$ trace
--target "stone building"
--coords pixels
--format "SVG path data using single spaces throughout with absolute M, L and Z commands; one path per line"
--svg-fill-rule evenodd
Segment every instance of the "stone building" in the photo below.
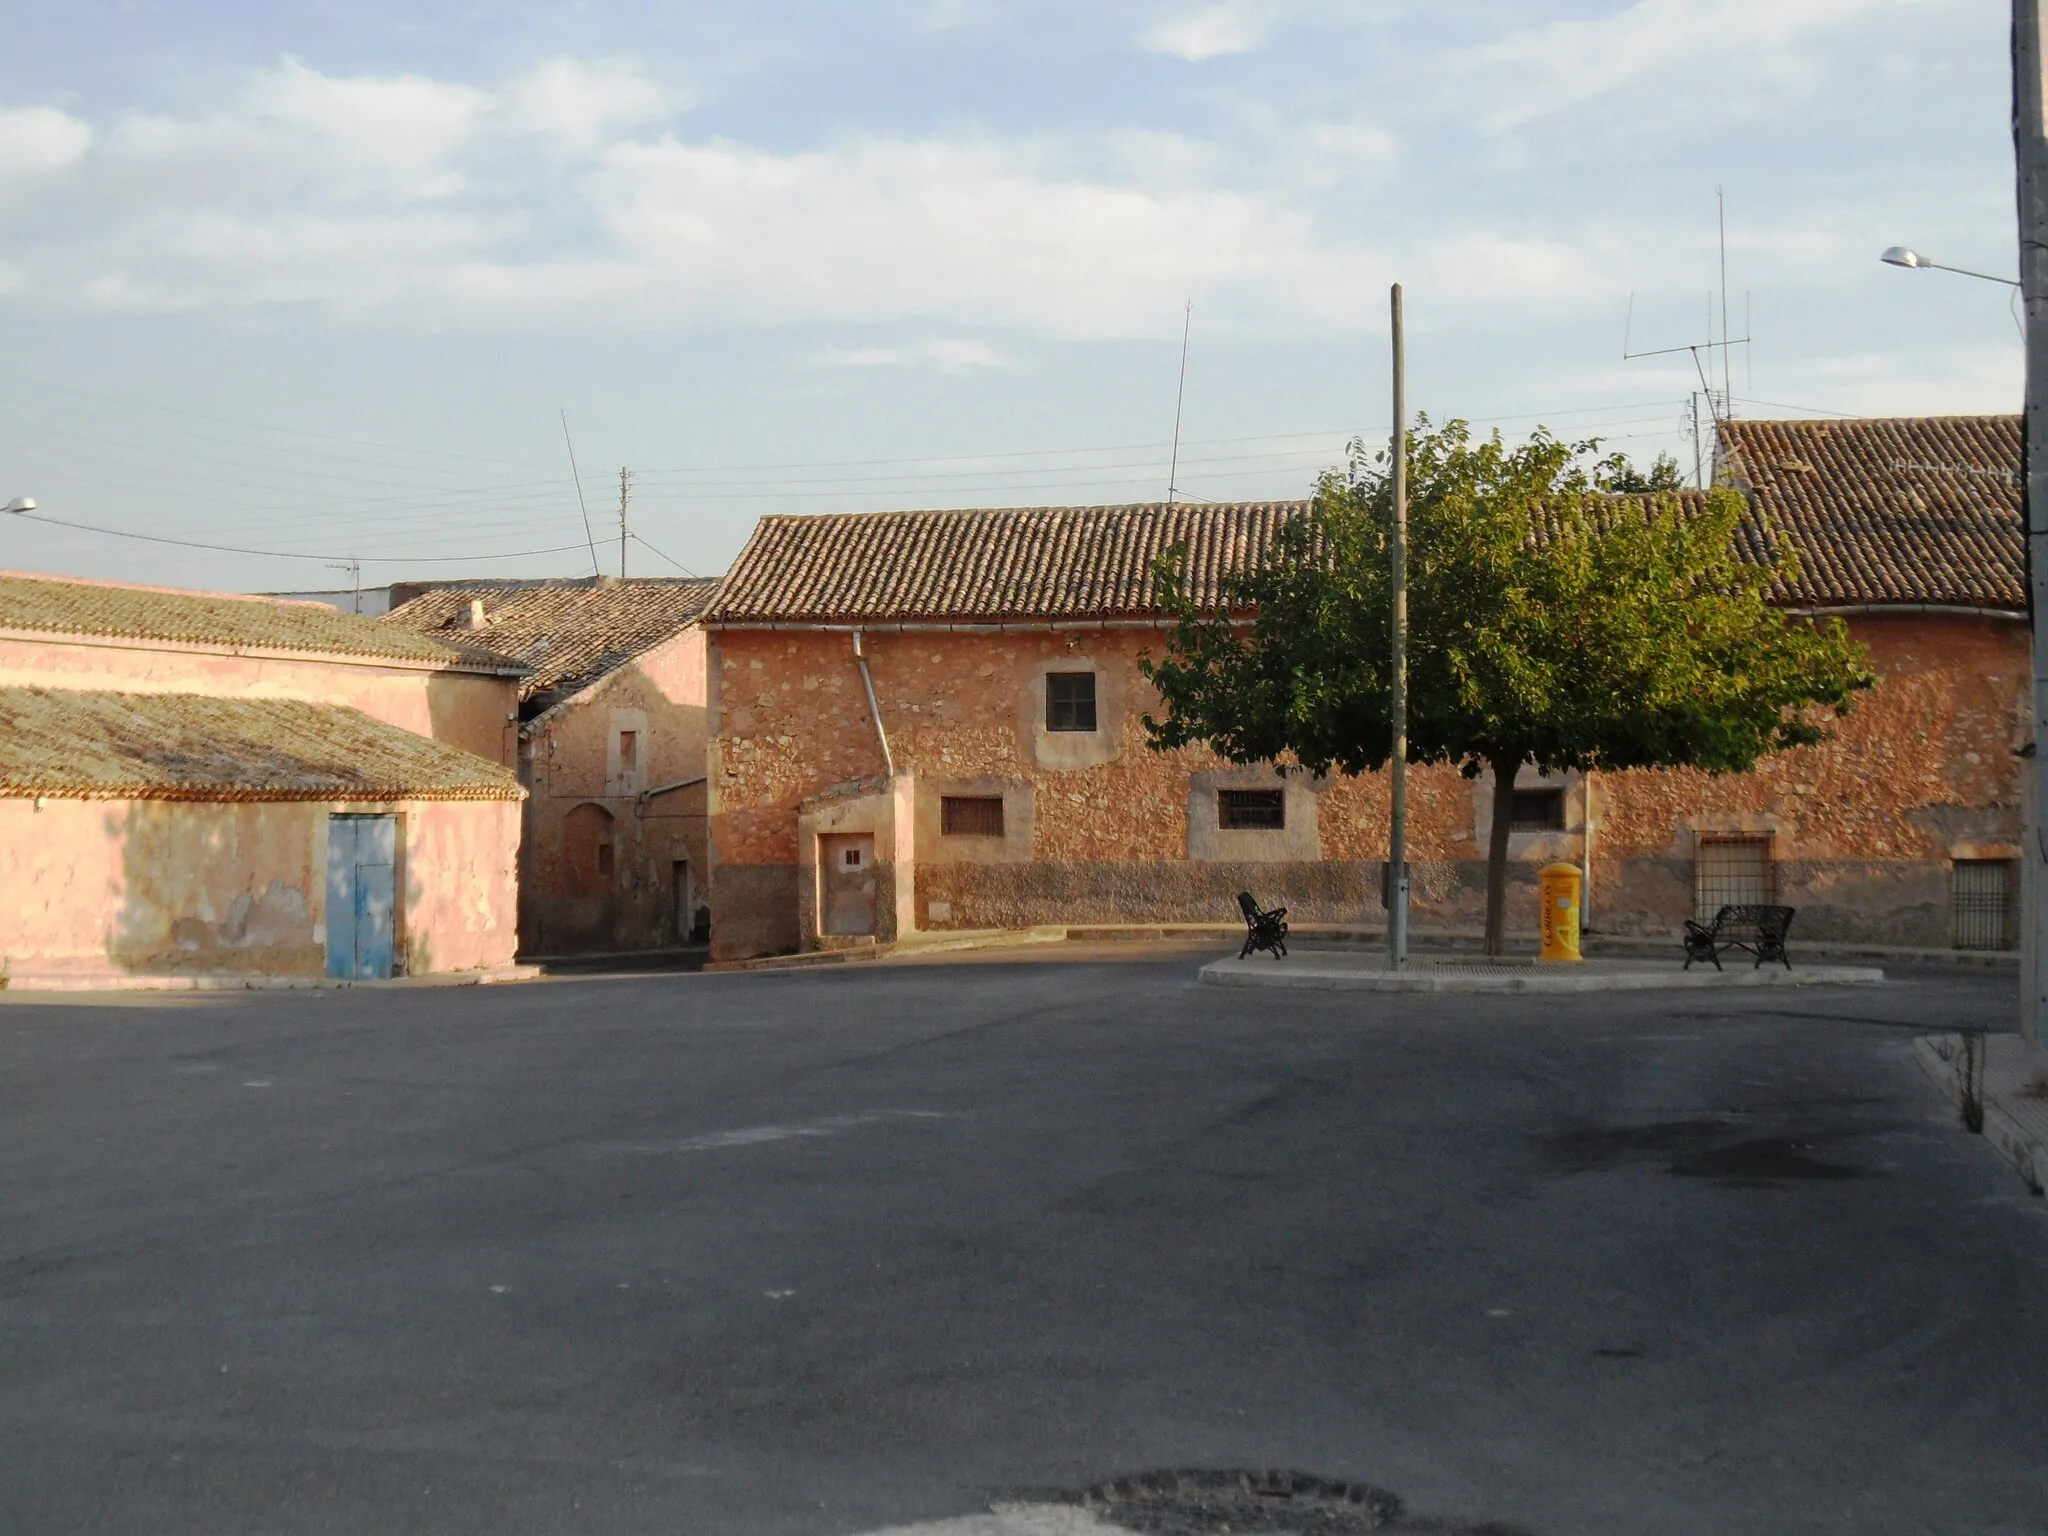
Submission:
M 11 986 L 94 986 L 176 978 L 332 975 L 359 979 L 500 966 L 514 957 L 519 786 L 514 768 L 518 666 L 474 647 L 424 640 L 314 604 L 0 573 L 0 963 Z
M 1327 779 L 1146 748 L 1142 716 L 1158 706 L 1137 665 L 1165 642 L 1149 564 L 1168 547 L 1186 543 L 1198 596 L 1257 557 L 1301 503 L 964 511 L 764 519 L 704 620 L 711 637 L 710 813 L 714 955 L 725 958 L 938 930 L 1068 923 L 1231 921 L 1239 888 L 1311 921 L 1376 922 L 1388 816 L 1384 776 Z M 1770 758 L 1750 775 L 1715 777 L 1690 771 L 1525 777 L 1515 791 L 1510 926 L 1534 928 L 1534 870 L 1560 858 L 1586 868 L 1592 925 L 1610 933 L 1665 934 L 1724 901 L 1776 899 L 1800 908 L 1800 935 L 1929 947 L 2004 947 L 2012 937 L 2027 655 L 2016 494 L 2017 417 L 1731 425 L 1720 444 L 1723 473 L 1749 497 L 1746 548 L 1785 539 L 1801 551 L 1801 577 L 1775 598 L 1796 611 L 1842 615 L 1883 679 L 1825 745 Z M 1474 930 L 1482 916 L 1491 788 L 1445 768 L 1412 773 L 1411 852 L 1419 929 Z
M 546 582 L 444 583 L 417 589 L 383 621 L 428 637 L 481 644 L 528 667 L 519 705 L 519 772 L 528 789 L 521 857 L 520 945 L 528 956 L 659 949 L 702 940 L 710 917 L 705 902 L 705 641 L 697 621 L 717 584 L 713 579 L 594 579 Z

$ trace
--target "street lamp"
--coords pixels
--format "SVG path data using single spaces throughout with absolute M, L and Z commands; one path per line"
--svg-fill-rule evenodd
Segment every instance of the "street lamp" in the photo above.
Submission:
M 32 496 L 18 496 L 6 503 L 4 507 L 0 507 L 0 513 L 15 514 L 29 512 L 35 510 L 39 504 Z
M 1932 268 L 1959 274 L 2015 288 L 2021 286 L 2017 281 L 1952 266 L 1935 261 L 1907 247 L 1894 245 L 1881 253 L 1880 260 L 1887 264 L 1910 269 Z

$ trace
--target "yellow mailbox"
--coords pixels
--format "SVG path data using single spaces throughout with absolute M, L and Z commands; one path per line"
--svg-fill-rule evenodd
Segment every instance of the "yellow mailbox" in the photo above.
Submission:
M 1539 877 L 1541 910 L 1540 923 L 1540 959 L 1545 962 L 1581 962 L 1580 935 L 1581 871 L 1573 864 L 1555 863 L 1542 868 Z

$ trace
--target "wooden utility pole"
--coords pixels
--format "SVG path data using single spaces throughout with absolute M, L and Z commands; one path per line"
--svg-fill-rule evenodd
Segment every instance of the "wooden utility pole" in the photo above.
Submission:
M 627 575 L 628 511 L 632 470 L 622 466 L 620 470 L 619 531 L 620 563 L 620 577 L 623 581 Z
M 1392 510 L 1390 544 L 1391 627 L 1390 644 L 1390 720 L 1391 724 L 1389 849 L 1387 878 L 1387 941 L 1390 967 L 1399 968 L 1406 963 L 1408 944 L 1407 789 L 1406 782 L 1407 714 L 1407 459 L 1405 416 L 1405 347 L 1402 287 L 1394 283 L 1390 295 L 1392 370 Z
M 2048 106 L 2044 76 L 2044 15 L 2048 0 L 2013 0 L 2013 126 L 2016 157 L 2020 279 L 2025 308 L 2024 478 L 2022 503 L 2025 520 L 2032 659 L 2032 760 L 2022 849 L 2024 925 L 2022 964 L 2023 1033 L 2031 1044 L 2033 1080 L 2048 1086 L 2048 946 L 2048 837 L 2044 835 L 2043 814 L 2048 808 L 2048 751 L 2042 728 L 2048 717 L 2048 638 L 2042 620 L 2048 609 Z

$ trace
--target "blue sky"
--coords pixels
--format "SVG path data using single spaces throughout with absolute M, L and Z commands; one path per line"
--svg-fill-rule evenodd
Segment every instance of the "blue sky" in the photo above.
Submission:
M 558 413 L 567 410 L 600 560 L 616 569 L 617 468 L 635 468 L 633 572 L 722 570 L 762 513 L 1147 500 L 1164 495 L 1184 303 L 1193 303 L 1179 487 L 1207 500 L 1301 496 L 1350 435 L 1386 431 L 1386 285 L 1406 285 L 1413 405 L 1521 433 L 1538 423 L 1691 464 L 1686 355 L 1623 361 L 1624 325 L 1640 348 L 1700 341 L 1718 276 L 1715 188 L 1726 188 L 1732 325 L 1756 338 L 1730 370 L 1740 415 L 1909 414 L 2017 409 L 2021 350 L 2005 292 L 1989 284 L 1880 266 L 1876 252 L 1897 242 L 1991 273 L 2015 267 L 2003 6 L 1988 0 L 1637 0 L 1632 4 L 908 0 L 834 4 L 27 4 L 15 7 L 0 68 L 0 497 L 32 493 L 52 518 L 303 557 L 213 553 L 6 520 L 0 565 L 249 590 L 334 585 L 326 560 L 361 559 L 366 584 L 412 575 L 587 573 L 591 561 Z

